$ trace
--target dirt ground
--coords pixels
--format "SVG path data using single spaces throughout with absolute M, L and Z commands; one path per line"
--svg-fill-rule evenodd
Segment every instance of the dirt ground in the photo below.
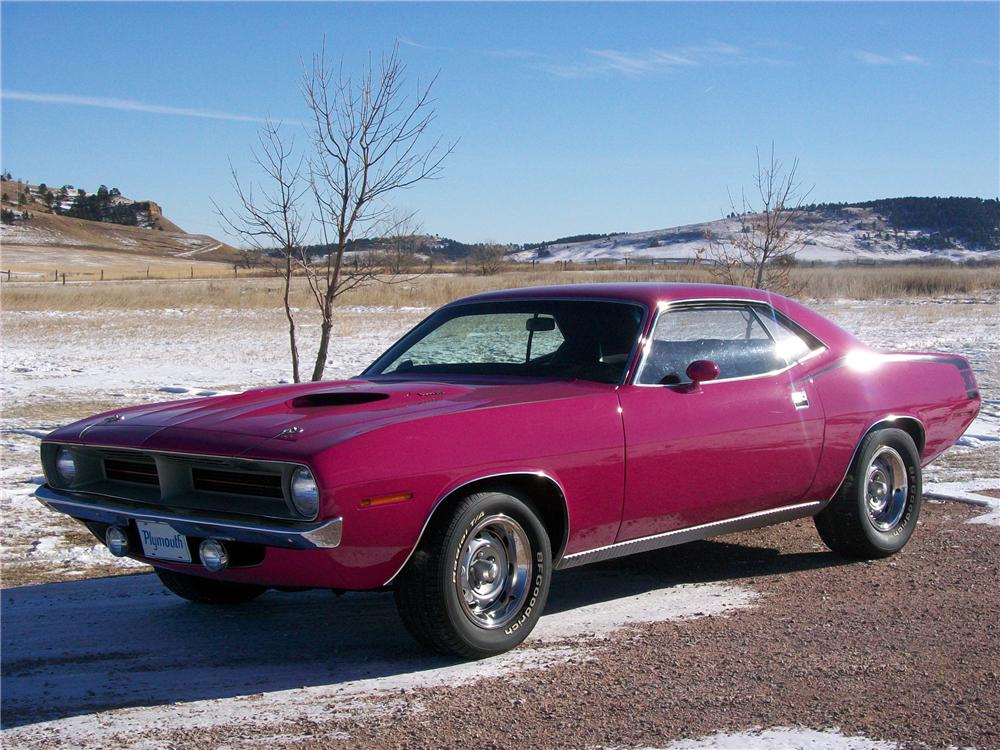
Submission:
M 623 575 L 653 568 L 674 581 L 728 581 L 747 585 L 763 594 L 760 606 L 727 615 L 661 623 L 622 631 L 587 663 L 563 665 L 513 681 L 495 681 L 466 690 L 440 689 L 410 698 L 399 709 L 370 721 L 335 723 L 298 747 L 329 747 L 333 732 L 350 734 L 342 747 L 645 747 L 726 730 L 779 726 L 837 727 L 850 734 L 899 742 L 903 747 L 1000 747 L 1000 579 L 1000 537 L 995 527 L 963 527 L 968 510 L 954 505 L 929 505 L 914 542 L 897 559 L 852 564 L 822 550 L 808 521 L 663 551 L 614 564 Z M 193 747 L 210 747 L 219 737 L 186 737 Z
M 926 503 L 916 535 L 902 553 L 888 560 L 852 563 L 825 550 L 808 519 L 556 574 L 548 617 L 564 623 L 543 640 L 533 638 L 511 655 L 466 666 L 420 654 L 399 626 L 387 595 L 278 594 L 223 612 L 167 599 L 149 575 L 74 582 L 4 590 L 4 746 L 9 748 L 88 747 L 228 748 L 261 746 L 308 748 L 620 748 L 663 747 L 683 738 L 776 727 L 838 729 L 852 740 L 790 747 L 887 747 L 1000 747 L 1000 580 L 1000 528 L 966 523 L 978 510 L 956 503 Z M 707 586 L 723 599 L 736 589 L 754 594 L 729 610 L 697 605 L 679 617 L 665 598 L 660 620 L 629 625 L 628 613 L 610 633 L 586 622 L 573 636 L 565 621 L 576 613 L 617 608 L 655 591 L 696 591 Z M 135 649 L 152 632 L 157 644 Z

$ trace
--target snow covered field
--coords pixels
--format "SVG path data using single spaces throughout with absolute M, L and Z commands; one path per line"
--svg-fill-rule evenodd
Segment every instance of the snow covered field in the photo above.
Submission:
M 650 259 L 665 261 L 682 261 L 694 259 L 707 250 L 706 232 L 723 241 L 733 237 L 740 229 L 739 222 L 731 218 L 656 230 L 615 235 L 586 241 L 550 245 L 540 257 L 536 250 L 522 250 L 515 257 L 526 263 L 536 259 L 544 263 L 568 261 L 575 263 L 608 262 L 628 260 L 639 264 Z M 884 235 L 881 240 L 871 233 L 872 216 L 864 211 L 853 216 L 838 218 L 827 218 L 812 227 L 813 235 L 796 255 L 799 262 L 848 263 L 860 260 L 889 262 L 935 260 L 950 260 L 959 262 L 972 259 L 995 262 L 1000 256 L 1000 251 L 972 249 L 960 247 L 930 251 L 913 247 L 898 247 L 897 236 Z M 922 233 L 914 231 L 898 232 L 898 239 L 905 241 L 918 239 Z

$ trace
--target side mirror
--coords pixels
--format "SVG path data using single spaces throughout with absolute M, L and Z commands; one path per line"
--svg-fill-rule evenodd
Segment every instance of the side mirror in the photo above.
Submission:
M 695 387 L 702 382 L 706 382 L 716 379 L 719 375 L 720 371 L 718 366 L 713 360 L 694 360 L 689 364 L 686 370 L 686 375 L 692 382 Z

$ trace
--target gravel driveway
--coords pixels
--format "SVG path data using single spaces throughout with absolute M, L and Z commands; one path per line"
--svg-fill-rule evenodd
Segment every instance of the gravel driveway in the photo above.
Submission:
M 467 665 L 426 656 L 408 640 L 386 595 L 269 594 L 255 604 L 219 611 L 167 598 L 150 575 L 21 587 L 3 591 L 4 747 L 234 748 L 239 747 L 511 747 L 526 748 L 665 747 L 678 740 L 758 728 L 839 729 L 844 735 L 799 736 L 781 747 L 892 747 L 1000 747 L 1000 582 L 1000 528 L 965 523 L 980 511 L 963 505 L 928 503 L 913 541 L 895 558 L 871 563 L 847 562 L 822 548 L 808 520 L 556 574 L 550 611 L 532 640 L 511 654 Z M 746 747 L 742 740 L 714 740 L 696 746 Z M 776 733 L 765 732 L 757 746 L 776 747 Z

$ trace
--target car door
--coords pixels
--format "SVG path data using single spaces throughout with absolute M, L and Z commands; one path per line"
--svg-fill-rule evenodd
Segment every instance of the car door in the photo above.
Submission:
M 720 302 L 669 305 L 661 310 L 632 383 L 623 387 L 619 394 L 626 441 L 626 491 L 618 542 L 802 502 L 815 474 L 822 446 L 824 423 L 821 404 L 810 383 L 793 384 L 802 371 L 800 363 L 822 349 L 824 345 L 764 304 Z M 685 371 L 694 360 L 711 360 L 720 367 L 717 380 L 692 384 Z

